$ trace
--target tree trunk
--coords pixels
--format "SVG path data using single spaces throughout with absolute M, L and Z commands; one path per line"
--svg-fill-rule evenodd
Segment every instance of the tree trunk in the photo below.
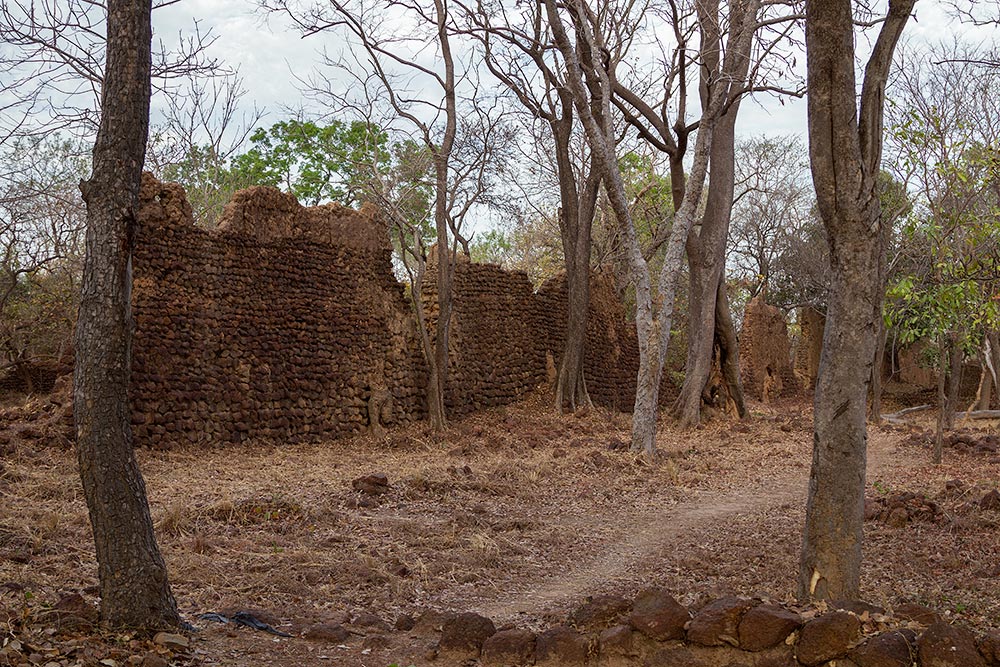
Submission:
M 738 341 L 730 310 L 725 280 L 725 269 L 723 269 L 718 288 L 718 295 L 716 300 L 715 337 L 719 350 L 719 362 L 729 399 L 733 401 L 739 418 L 746 418 L 748 414 L 746 406 L 741 377 Z
M 956 334 L 950 334 L 948 342 L 948 349 L 949 355 L 947 367 L 947 376 L 948 382 L 947 399 L 942 408 L 944 412 L 944 427 L 950 429 L 954 427 L 954 414 L 959 408 L 960 393 L 963 375 L 964 352 L 960 340 L 960 336 Z
M 884 320 L 880 318 L 878 322 L 878 333 L 875 351 L 875 356 L 872 371 L 870 421 L 875 424 L 880 424 L 882 419 L 881 412 L 882 384 L 883 371 L 887 331 L 885 325 Z
M 96 546 L 103 621 L 112 626 L 150 629 L 174 627 L 180 620 L 168 582 L 166 568 L 156 543 L 143 480 L 132 449 L 129 395 L 132 322 L 130 308 L 132 236 L 148 131 L 150 88 L 151 7 L 149 0 L 108 0 L 108 33 L 101 119 L 94 150 L 92 177 L 80 185 L 87 208 L 86 254 L 76 335 L 74 398 L 79 467 Z
M 550 122 L 556 146 L 556 164 L 560 190 L 561 209 L 560 214 L 560 232 L 566 267 L 567 289 L 567 323 L 565 343 L 558 371 L 555 401 L 558 412 L 592 406 L 585 380 L 584 354 L 589 315 L 591 238 L 592 226 L 600 184 L 600 172 L 595 168 L 593 157 L 581 188 L 578 188 L 571 155 L 573 116 L 572 97 L 568 91 L 563 91 L 563 116 Z
M 806 5 L 806 29 L 809 149 L 817 205 L 830 245 L 831 285 L 819 374 L 814 399 L 814 446 L 800 565 L 800 596 L 813 598 L 855 600 L 859 594 L 866 459 L 866 423 L 867 399 L 884 291 L 885 234 L 876 184 L 880 166 L 884 91 L 896 44 L 915 0 L 892 0 L 866 68 L 858 111 L 856 91 L 852 3 L 848 0 L 809 0 Z
M 434 0 L 441 58 L 445 66 L 443 86 L 446 122 L 440 144 L 434 148 L 435 188 L 435 221 L 437 244 L 438 273 L 437 278 L 438 319 L 435 331 L 434 352 L 435 362 L 429 374 L 429 414 L 433 427 L 441 431 L 447 424 L 445 404 L 449 359 L 449 346 L 453 296 L 453 279 L 456 260 L 455 253 L 449 242 L 449 227 L 448 208 L 449 194 L 448 181 L 451 155 L 457 131 L 457 103 L 454 61 L 450 47 L 447 11 L 442 0 Z
M 985 365 L 981 372 L 981 376 L 979 392 L 979 399 L 976 406 L 977 410 L 989 410 L 992 400 L 993 386 L 992 377 Z
M 932 455 L 932 463 L 939 464 L 943 461 L 943 434 L 946 423 L 947 403 L 946 384 L 947 370 L 949 363 L 945 336 L 940 336 L 939 341 L 939 356 L 937 386 L 938 410 L 938 416 L 936 424 L 935 438 Z
M 702 396 L 711 375 L 715 342 L 717 304 L 720 282 L 724 280 L 725 252 L 728 238 L 734 194 L 735 170 L 735 126 L 739 105 L 738 99 L 714 126 L 710 160 L 711 168 L 705 211 L 701 221 L 700 232 L 692 231 L 687 241 L 687 249 L 689 272 L 689 317 L 685 379 L 674 407 L 674 412 L 682 427 L 694 427 L 700 423 Z M 742 386 L 738 384 L 730 390 L 741 391 Z

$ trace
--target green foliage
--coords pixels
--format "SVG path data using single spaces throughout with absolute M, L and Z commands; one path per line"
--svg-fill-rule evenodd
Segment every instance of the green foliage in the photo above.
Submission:
M 335 120 L 324 126 L 311 121 L 290 120 L 277 123 L 267 130 L 259 129 L 251 136 L 252 148 L 232 161 L 232 173 L 243 182 L 279 187 L 292 193 L 305 205 L 316 205 L 326 201 L 336 201 L 348 206 L 357 206 L 371 177 L 382 169 L 389 158 L 388 137 L 384 131 L 360 121 L 346 123 Z
M 998 177 L 998 162 L 995 150 L 979 144 L 963 132 L 944 132 L 941 118 L 934 108 L 921 112 L 910 111 L 894 129 L 894 136 L 906 159 L 913 167 L 922 169 L 922 190 L 917 208 L 910 213 L 903 228 L 904 246 L 908 251 L 907 262 L 889 286 L 885 312 L 886 324 L 896 328 L 901 342 L 907 344 L 922 339 L 941 340 L 945 335 L 954 338 L 972 354 L 986 330 L 1000 325 L 1000 301 L 996 298 L 1000 266 L 1000 201 L 994 187 Z M 935 142 L 940 148 L 932 164 L 923 163 L 927 142 Z

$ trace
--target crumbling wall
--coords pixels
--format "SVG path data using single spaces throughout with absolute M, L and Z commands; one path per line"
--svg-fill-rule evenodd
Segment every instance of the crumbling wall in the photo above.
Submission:
M 392 399 L 381 413 L 385 421 L 407 420 L 422 413 L 424 379 L 417 358 L 408 306 L 391 270 L 391 249 L 373 208 L 357 212 L 334 205 L 303 210 L 292 197 L 268 188 L 252 188 L 239 194 L 227 207 L 215 232 L 196 228 L 181 186 L 160 183 L 147 174 L 144 178 L 136 236 L 133 303 L 136 328 L 133 352 L 132 408 L 136 444 L 187 442 L 226 443 L 253 437 L 294 440 L 344 436 L 365 428 L 369 422 L 367 401 L 374 390 L 389 389 Z
M 600 270 L 592 273 L 590 285 L 590 305 L 587 334 L 584 351 L 584 370 L 589 395 L 595 404 L 621 411 L 631 411 L 634 405 L 639 356 L 635 325 L 627 316 L 621 300 L 616 293 L 613 276 Z M 568 315 L 568 290 L 565 273 L 544 282 L 538 291 L 540 322 L 538 329 L 544 341 L 546 352 L 557 367 L 563 353 Z M 659 397 L 661 405 L 674 401 L 679 392 L 671 371 L 677 371 L 669 362 L 676 356 L 668 354 L 668 366 L 664 371 Z M 677 346 L 672 341 L 671 351 Z
M 461 416 L 479 409 L 508 404 L 522 398 L 545 380 L 545 351 L 536 329 L 538 314 L 536 299 L 530 280 L 524 272 L 509 272 L 496 265 L 460 261 L 456 264 L 453 288 L 453 320 L 449 350 L 449 368 L 445 396 L 446 409 L 450 416 Z M 424 295 L 429 299 L 436 299 L 435 287 L 431 284 Z
M 808 387 L 814 387 L 818 375 L 819 363 L 822 350 L 822 342 L 825 325 L 825 316 L 812 307 L 803 307 L 798 310 L 798 318 L 800 330 L 800 339 L 795 352 L 795 370 Z
M 388 231 L 374 207 L 355 211 L 334 204 L 304 209 L 292 196 L 259 186 L 237 193 L 223 212 L 217 230 L 196 229 L 182 187 L 144 176 L 135 241 L 133 307 L 136 326 L 133 354 L 132 411 L 136 444 L 156 446 L 180 443 L 232 443 L 254 438 L 292 441 L 335 438 L 425 416 L 427 371 L 405 288 L 393 276 Z M 456 264 L 446 406 L 451 417 L 517 401 L 542 383 L 563 352 L 567 311 L 565 277 L 549 282 L 536 295 L 526 274 L 462 260 Z M 596 403 L 621 410 L 632 409 L 639 356 L 635 331 L 608 275 L 596 274 L 593 280 L 585 362 L 589 390 Z M 429 324 L 436 327 L 436 258 L 430 258 L 424 290 Z M 667 371 L 660 391 L 663 403 L 677 396 L 672 373 Z
M 764 401 L 796 395 L 801 389 L 791 363 L 789 341 L 786 322 L 780 310 L 767 304 L 758 296 L 751 300 L 746 307 L 740 338 L 741 371 L 745 394 L 749 397 Z

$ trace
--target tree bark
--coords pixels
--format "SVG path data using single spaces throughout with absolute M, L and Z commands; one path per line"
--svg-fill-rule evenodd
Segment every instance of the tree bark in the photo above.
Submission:
M 950 429 L 954 427 L 954 414 L 958 411 L 963 372 L 964 352 L 962 348 L 959 334 L 950 334 L 948 338 L 947 388 L 947 399 L 942 406 L 944 414 L 944 427 Z
M 848 0 L 807 0 L 806 29 L 809 145 L 811 166 L 819 210 L 830 246 L 831 286 L 821 360 L 814 401 L 814 446 L 800 565 L 800 594 L 804 597 L 853 600 L 859 595 L 866 457 L 866 422 L 867 400 L 884 289 L 885 237 L 876 182 L 880 166 L 884 91 L 895 47 L 915 0 L 892 0 L 865 71 L 859 111 L 856 96 L 852 3 Z
M 150 0 L 108 0 L 108 33 L 101 119 L 94 150 L 92 177 L 80 185 L 87 208 L 86 254 L 76 335 L 74 399 L 79 467 L 97 552 L 102 621 L 112 626 L 151 629 L 174 627 L 180 620 L 168 583 L 167 570 L 155 540 L 144 483 L 135 458 L 131 439 L 129 391 L 132 325 L 130 307 L 132 236 L 148 131 L 150 88 L 151 9 Z
M 880 318 L 877 324 L 878 328 L 878 333 L 875 351 L 875 357 L 873 363 L 871 385 L 871 396 L 870 421 L 875 424 L 880 424 L 882 419 L 881 412 L 882 382 L 887 332 L 885 325 L 884 320 Z
M 673 410 L 682 427 L 694 427 L 700 423 L 702 396 L 711 375 L 715 346 L 720 340 L 716 335 L 717 330 L 718 296 L 725 273 L 725 251 L 728 238 L 734 194 L 735 174 L 735 126 L 739 103 L 736 99 L 715 126 L 710 159 L 711 169 L 705 212 L 701 221 L 700 232 L 692 231 L 687 240 L 687 250 L 689 273 L 689 316 L 685 378 Z M 727 382 L 727 387 L 737 404 L 743 404 L 741 383 Z M 731 364 L 739 359 L 730 357 L 727 361 Z M 736 348 L 727 346 L 728 351 Z
M 718 287 L 718 295 L 716 300 L 715 337 L 719 350 L 719 361 L 729 400 L 733 401 L 738 417 L 742 419 L 747 417 L 748 413 L 741 378 L 738 341 L 730 310 L 725 280 L 725 269 L 723 268 Z
M 449 242 L 449 191 L 448 184 L 451 156 L 457 132 L 457 102 L 454 59 L 451 51 L 446 8 L 442 0 L 434 0 L 440 56 L 446 68 L 442 82 L 445 108 L 445 127 L 440 144 L 433 148 L 435 176 L 435 206 L 434 211 L 437 245 L 437 284 L 438 316 L 434 342 L 434 363 L 429 374 L 428 403 L 430 421 L 436 430 L 444 429 L 447 422 L 445 402 L 448 372 L 450 335 L 453 295 L 453 279 L 456 261 L 455 253 Z
M 563 109 L 561 117 L 550 121 L 556 148 L 556 165 L 560 191 L 560 234 L 565 258 L 567 285 L 567 324 L 564 350 L 558 371 L 555 402 L 558 411 L 569 410 L 592 406 L 586 386 L 584 360 L 586 336 L 589 317 L 591 236 L 600 182 L 600 172 L 595 168 L 593 157 L 581 188 L 574 173 L 571 152 L 573 117 L 573 106 L 571 94 L 564 89 L 560 94 Z
M 945 335 L 939 338 L 938 352 L 939 356 L 938 363 L 937 391 L 938 407 L 938 414 L 936 424 L 935 437 L 932 455 L 932 463 L 941 464 L 943 456 L 943 436 L 947 419 L 946 415 L 948 408 L 947 404 L 946 381 L 949 360 Z

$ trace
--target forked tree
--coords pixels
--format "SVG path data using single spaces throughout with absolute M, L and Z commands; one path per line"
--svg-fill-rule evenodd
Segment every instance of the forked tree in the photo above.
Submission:
M 654 286 L 648 258 L 639 244 L 615 151 L 613 129 L 609 121 L 611 114 L 613 79 L 608 67 L 606 41 L 595 12 L 582 0 L 562 4 L 546 0 L 545 5 L 554 43 L 565 62 L 567 82 L 593 154 L 596 168 L 601 171 L 605 188 L 625 243 L 631 282 L 635 290 L 639 366 L 632 424 L 632 450 L 650 453 L 654 451 L 660 384 L 673 318 L 675 297 L 688 235 L 697 216 L 708 172 L 714 129 L 729 100 L 730 87 L 744 80 L 761 5 L 757 0 L 732 3 L 729 8 L 729 39 L 718 66 L 726 77 L 705 82 L 692 162 L 682 198 L 666 236 L 660 241 L 664 247 L 663 263 Z M 711 42 L 719 24 L 719 3 L 697 2 L 698 23 L 704 39 Z M 566 28 L 568 18 L 572 33 Z
M 130 304 L 132 239 L 149 124 L 151 53 L 151 8 L 149 0 L 109 0 L 107 7 L 108 34 L 99 126 L 93 153 L 93 175 L 80 186 L 87 209 L 86 255 L 75 341 L 74 406 L 79 466 L 96 546 L 100 584 L 102 621 L 112 626 L 152 629 L 177 626 L 180 618 L 169 587 L 166 567 L 156 543 L 144 483 L 133 451 L 129 397 L 132 327 Z
M 884 294 L 886 245 L 888 237 L 877 185 L 882 151 L 884 93 L 895 48 L 916 0 L 892 0 L 864 72 L 859 105 L 856 90 L 854 24 L 851 0 L 808 0 L 806 7 L 806 27 L 809 151 L 818 208 L 830 246 L 831 284 L 818 379 L 814 399 L 814 442 L 807 510 L 800 564 L 800 596 L 823 599 L 857 599 L 859 593 L 866 458 L 866 418 L 867 398 Z

